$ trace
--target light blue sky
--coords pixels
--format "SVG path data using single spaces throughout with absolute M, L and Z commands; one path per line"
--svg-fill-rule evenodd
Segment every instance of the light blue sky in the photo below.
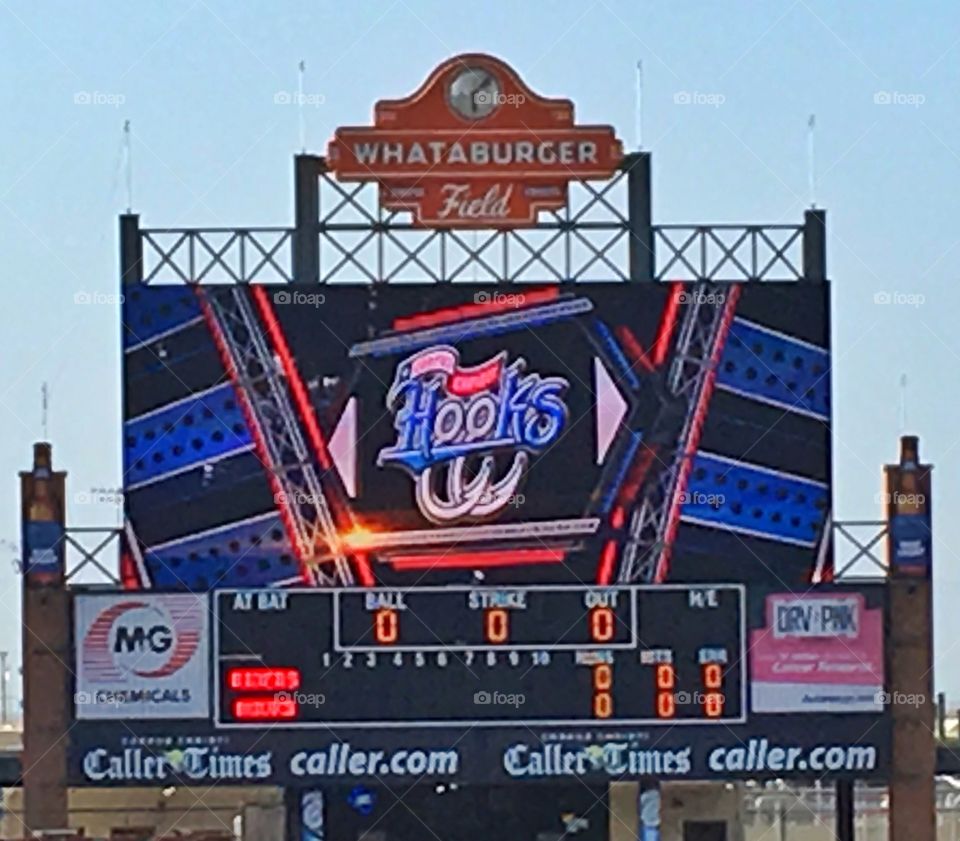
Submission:
M 119 515 L 111 504 L 82 504 L 76 496 L 119 484 L 119 325 L 116 305 L 74 303 L 77 293 L 113 295 L 117 286 L 116 215 L 125 204 L 119 157 L 122 120 L 134 124 L 134 205 L 147 226 L 280 225 L 291 223 L 291 156 L 298 147 L 297 111 L 275 103 L 275 93 L 296 90 L 298 60 L 307 60 L 306 91 L 318 104 L 305 110 L 309 148 L 320 153 L 335 126 L 367 122 L 375 99 L 406 95 L 445 57 L 463 51 L 490 51 L 513 64 L 537 92 L 573 98 L 581 121 L 613 123 L 627 141 L 634 141 L 634 64 L 642 58 L 645 70 L 645 146 L 653 152 L 655 222 L 799 222 L 808 199 L 806 117 L 817 113 L 817 201 L 829 210 L 828 266 L 834 285 L 834 384 L 837 517 L 845 520 L 879 516 L 880 465 L 896 455 L 902 375 L 906 374 L 907 427 L 922 436 L 922 455 L 935 463 L 938 686 L 960 701 L 960 631 L 957 502 L 960 394 L 954 372 L 960 362 L 957 197 L 960 193 L 960 13 L 955 3 L 837 3 L 815 0 L 676 4 L 619 0 L 454 4 L 430 0 L 238 3 L 203 0 L 137 3 L 0 0 L 0 271 L 6 300 L 0 308 L 0 612 L 0 647 L 12 650 L 19 666 L 19 582 L 3 540 L 18 542 L 17 471 L 30 465 L 31 442 L 41 435 L 40 390 L 44 380 L 51 388 L 49 431 L 57 466 L 69 470 L 72 524 L 113 524 Z M 717 106 L 676 104 L 682 92 L 710 95 Z M 874 303 L 882 291 L 915 303 Z

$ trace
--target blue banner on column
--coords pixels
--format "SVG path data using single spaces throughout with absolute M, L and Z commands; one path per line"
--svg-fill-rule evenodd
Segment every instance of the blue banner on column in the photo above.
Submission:
M 890 523 L 890 539 L 892 543 L 892 556 L 895 573 L 919 576 L 930 576 L 932 561 L 932 538 L 930 517 L 926 514 L 899 514 L 892 517 Z
M 64 576 L 64 558 L 63 529 L 60 523 L 52 521 L 32 521 L 24 523 L 23 549 L 24 555 L 24 567 L 23 571 L 26 576 L 35 580 L 58 580 Z

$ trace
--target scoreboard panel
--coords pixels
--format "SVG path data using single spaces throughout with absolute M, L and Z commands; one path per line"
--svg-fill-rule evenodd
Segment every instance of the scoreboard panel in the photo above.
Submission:
M 469 726 L 734 724 L 746 721 L 745 609 L 742 585 L 703 585 L 615 586 L 427 587 L 414 589 L 225 591 L 215 593 L 215 717 L 219 727 L 403 728 Z

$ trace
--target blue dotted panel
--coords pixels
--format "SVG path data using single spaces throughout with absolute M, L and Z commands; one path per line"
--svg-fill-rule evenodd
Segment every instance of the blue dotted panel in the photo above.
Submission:
M 786 407 L 805 411 L 827 420 L 830 414 L 830 358 L 826 351 L 813 348 L 792 339 L 765 331 L 740 320 L 734 320 L 719 365 L 717 384 Z
M 192 287 L 179 284 L 168 286 L 146 286 L 136 285 L 123 288 L 124 298 L 122 307 L 123 329 L 123 345 L 125 349 L 136 346 L 201 316 L 201 309 Z
M 299 573 L 299 566 L 290 549 L 279 515 L 275 515 L 238 526 L 222 530 L 213 535 L 186 539 L 174 545 L 156 550 L 145 550 L 145 561 L 154 587 L 203 591 L 217 587 L 247 587 L 266 586 L 280 580 L 289 579 Z
M 200 396 L 185 400 L 146 416 L 128 421 L 124 426 L 125 443 L 124 458 L 125 473 L 128 485 L 133 485 L 175 470 L 197 465 L 213 457 L 219 456 L 249 445 L 252 440 L 232 385 L 227 383 Z
M 734 529 L 747 530 L 775 540 L 787 540 L 811 545 L 815 543 L 823 526 L 828 505 L 828 492 L 826 487 L 804 479 L 786 477 L 746 465 L 737 464 L 701 453 L 695 456 L 681 513 L 685 517 Z

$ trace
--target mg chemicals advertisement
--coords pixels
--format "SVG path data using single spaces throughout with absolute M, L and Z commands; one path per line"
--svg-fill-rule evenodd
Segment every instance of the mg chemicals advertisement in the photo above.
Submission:
M 78 719 L 161 719 L 206 718 L 208 714 L 209 651 L 208 646 L 208 614 L 205 597 L 187 594 L 178 595 L 139 594 L 131 596 L 111 595 L 83 595 L 75 600 L 75 638 L 77 645 L 75 708 Z

